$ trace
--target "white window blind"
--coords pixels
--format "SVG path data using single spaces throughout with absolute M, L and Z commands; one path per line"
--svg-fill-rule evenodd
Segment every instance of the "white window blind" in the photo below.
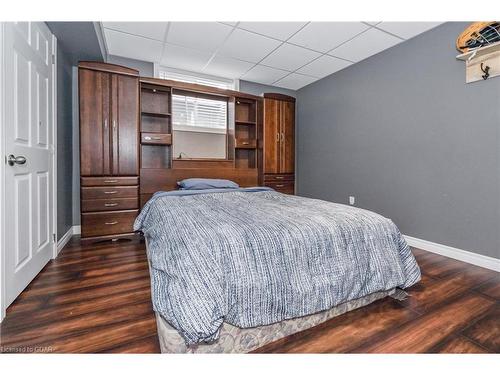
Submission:
M 174 94 L 172 97 L 172 121 L 174 130 L 192 131 L 216 133 L 220 133 L 225 134 L 227 127 L 227 101 L 211 99 L 203 97 L 199 97 Z
M 184 71 L 159 66 L 157 72 L 158 78 L 166 79 L 198 84 L 215 87 L 223 89 L 227 89 L 232 90 L 236 89 L 236 83 L 234 80 L 216 77 Z

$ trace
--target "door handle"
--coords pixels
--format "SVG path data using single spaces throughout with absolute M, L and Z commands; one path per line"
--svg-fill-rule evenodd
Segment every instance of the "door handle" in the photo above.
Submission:
M 108 128 L 108 121 L 106 118 L 104 121 L 104 129 L 107 130 Z
M 26 163 L 27 159 L 23 156 L 19 156 L 15 157 L 14 155 L 10 154 L 7 158 L 7 162 L 9 166 L 14 166 L 14 164 L 22 165 Z
M 277 133 L 277 140 L 275 141 L 279 142 L 280 140 L 280 133 Z
M 284 133 L 281 133 L 281 142 L 284 142 Z

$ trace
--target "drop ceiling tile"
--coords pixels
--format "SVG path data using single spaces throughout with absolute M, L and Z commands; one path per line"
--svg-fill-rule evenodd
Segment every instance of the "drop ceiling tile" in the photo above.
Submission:
M 295 73 L 291 73 L 291 74 L 278 81 L 273 84 L 276 86 L 296 90 L 313 82 L 317 80 L 317 78 L 304 75 Z
M 218 52 L 223 56 L 231 57 L 250 62 L 258 62 L 273 50 L 280 45 L 279 41 L 239 29 L 235 29 Z
M 441 24 L 441 22 L 382 22 L 376 26 L 384 30 L 403 38 L 408 39 L 413 37 L 428 30 L 437 26 Z
M 241 78 L 244 80 L 265 84 L 271 84 L 289 74 L 289 72 L 282 70 L 269 67 L 261 65 L 256 65 Z
M 284 41 L 286 40 L 296 32 L 302 28 L 307 22 L 241 22 L 237 27 L 245 30 L 254 32 Z
M 311 22 L 291 38 L 288 42 L 322 52 L 326 52 L 346 41 L 370 27 L 367 25 L 360 22 Z
M 212 75 L 228 78 L 238 78 L 249 70 L 254 64 L 247 62 L 221 56 L 215 56 L 210 62 L 203 72 Z
M 321 55 L 321 54 L 307 49 L 286 43 L 285 43 L 264 59 L 261 64 L 280 69 L 291 71 L 293 71 L 310 62 Z
M 163 43 L 155 40 L 115 31 L 108 29 L 104 29 L 108 54 L 140 60 L 152 62 L 157 62 L 161 59 L 161 55 L 163 47 Z
M 382 31 L 373 28 L 367 31 L 328 53 L 329 55 L 339 57 L 353 61 L 358 62 L 372 55 L 376 54 L 401 42 L 401 40 Z
M 297 72 L 320 78 L 324 77 L 340 70 L 352 64 L 353 63 L 333 57 L 326 55 L 324 55 L 319 58 L 313 61 L 307 65 L 299 69 Z
M 165 34 L 167 28 L 168 22 L 102 22 L 103 27 L 110 29 L 127 33 L 144 37 L 157 40 L 162 41 L 164 40 Z
M 225 24 L 230 26 L 234 26 L 232 27 L 237 26 L 235 25 L 239 22 L 235 21 L 219 21 L 219 23 Z
M 213 54 L 211 52 L 201 51 L 191 49 L 168 44 L 166 44 L 162 59 L 161 60 L 161 64 L 165 66 L 186 70 L 201 72 Z
M 189 48 L 214 51 L 222 44 L 233 28 L 230 26 L 215 22 L 171 22 L 167 37 L 167 42 L 173 44 Z

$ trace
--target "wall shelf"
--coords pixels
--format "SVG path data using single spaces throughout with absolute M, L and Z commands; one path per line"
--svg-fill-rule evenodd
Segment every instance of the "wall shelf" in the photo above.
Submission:
M 465 61 L 466 67 L 466 82 L 469 83 L 483 80 L 492 78 L 500 75 L 500 41 L 489 45 L 455 56 L 457 60 Z M 488 66 L 488 75 L 485 75 L 485 70 Z
M 157 117 L 170 117 L 171 115 L 171 113 L 164 113 L 154 112 L 142 111 L 141 114 L 143 115 Z
M 235 120 L 236 125 L 237 124 L 246 125 L 256 125 L 256 122 L 254 121 L 239 120 Z

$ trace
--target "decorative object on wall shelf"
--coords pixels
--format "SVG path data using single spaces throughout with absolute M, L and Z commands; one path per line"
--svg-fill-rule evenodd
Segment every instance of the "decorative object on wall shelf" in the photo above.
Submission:
M 500 75 L 500 22 L 474 22 L 462 32 L 457 39 L 456 44 L 457 50 L 463 53 L 457 56 L 457 59 L 465 61 L 466 65 L 466 83 L 484 80 Z

